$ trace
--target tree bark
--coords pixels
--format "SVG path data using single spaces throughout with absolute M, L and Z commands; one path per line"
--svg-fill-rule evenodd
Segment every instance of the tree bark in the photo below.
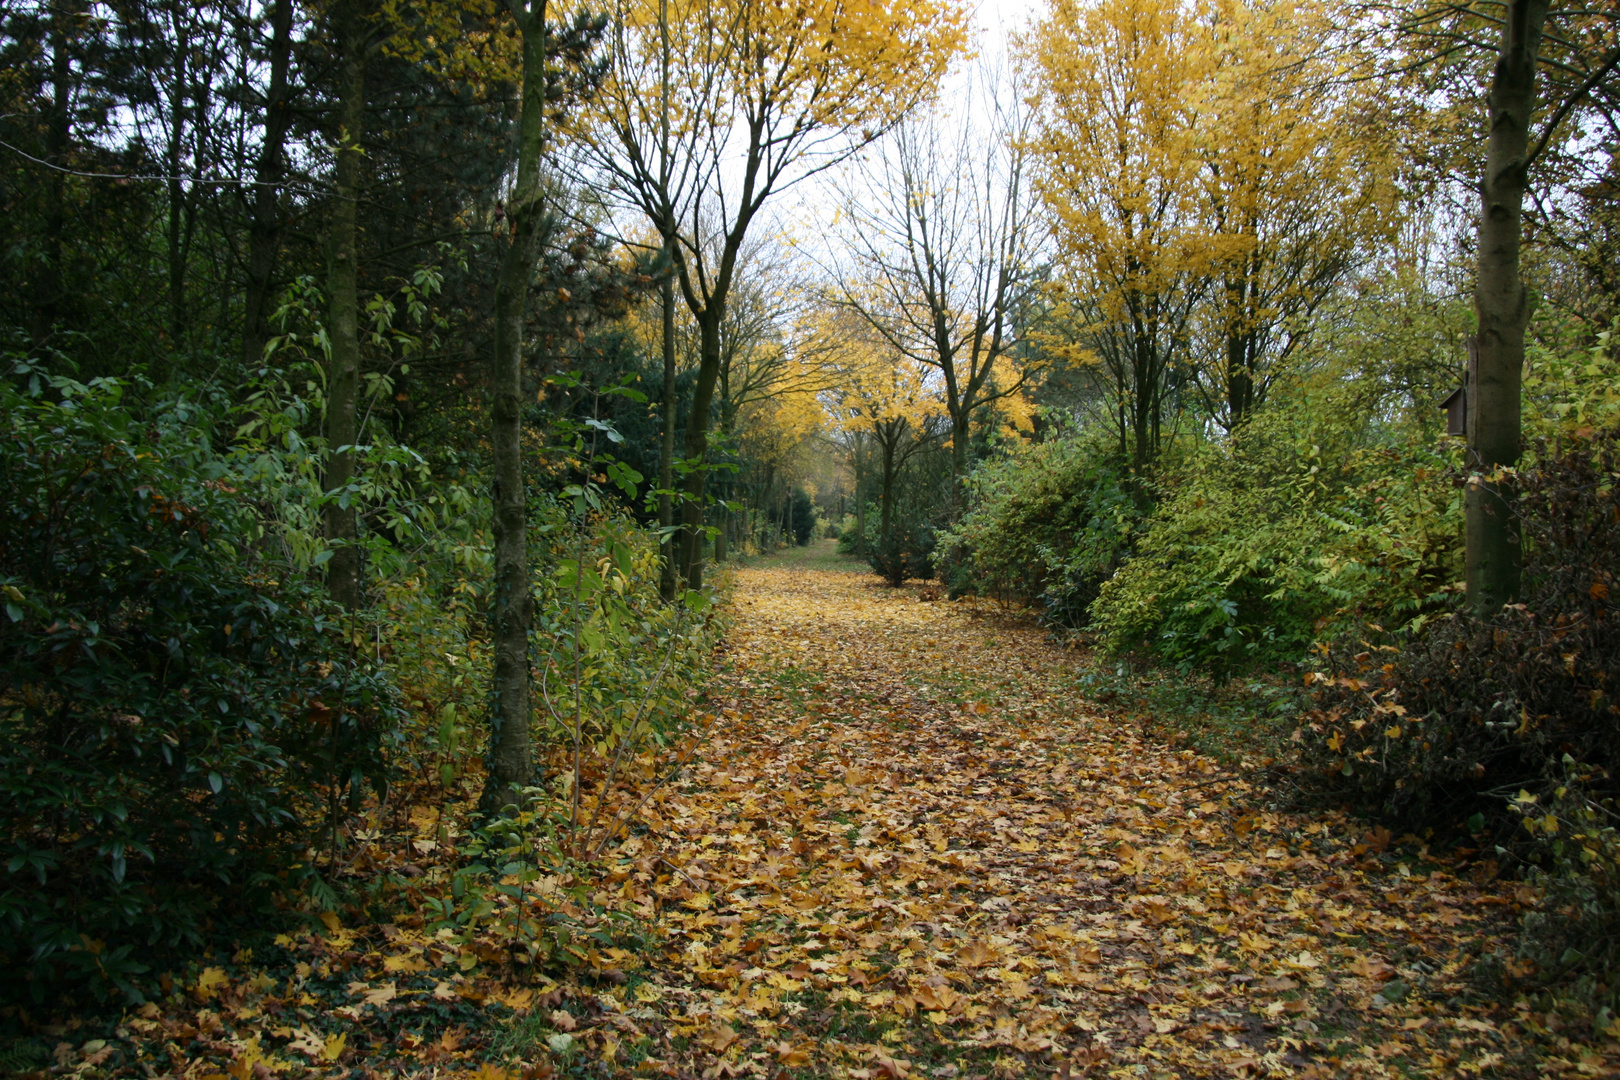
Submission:
M 528 639 L 533 616 L 533 600 L 526 540 L 526 490 L 522 466 L 522 352 L 525 310 L 544 217 L 541 168 L 544 145 L 546 0 L 520 0 L 512 5 L 524 42 L 517 179 L 509 206 L 513 234 L 501 262 L 496 291 L 492 385 L 493 528 L 495 565 L 493 706 L 488 776 L 479 806 L 487 814 L 522 802 L 522 788 L 534 781 L 535 766 L 530 733 L 531 709 Z
M 667 531 L 674 523 L 672 488 L 673 484 L 673 462 L 677 408 L 675 342 L 674 338 L 675 306 L 673 272 L 672 268 L 662 285 L 662 329 L 663 393 L 659 483 L 661 492 L 658 503 L 659 523 L 666 530 L 662 544 L 662 560 L 660 590 L 664 602 L 672 602 L 677 591 L 676 570 L 676 534 Z
M 187 71 L 190 47 L 183 20 L 177 16 L 173 21 L 176 38 L 173 49 L 174 67 L 172 77 L 167 156 L 168 176 L 167 180 L 168 218 L 166 231 L 171 348 L 181 348 L 186 326 L 185 275 L 186 252 L 184 221 L 187 215 L 187 197 L 181 175 L 184 163 L 183 142 L 185 134 Z
M 79 33 L 77 23 L 82 15 L 81 4 L 74 2 L 54 7 L 49 30 L 52 98 L 44 136 L 45 158 L 58 167 L 49 171 L 44 179 L 43 257 L 34 277 L 34 324 L 32 336 L 36 347 L 43 346 L 53 333 L 62 315 L 67 189 L 66 159 L 72 131 L 73 70 L 70 41 Z
M 685 456 L 690 462 L 701 463 L 706 455 L 708 419 L 720 366 L 720 327 L 725 317 L 725 299 L 717 286 L 698 320 L 700 332 L 700 367 L 687 417 Z M 701 589 L 703 576 L 702 547 L 707 470 L 698 466 L 687 476 L 681 513 L 682 526 L 680 575 L 687 589 Z
M 328 287 L 329 361 L 326 434 L 329 455 L 324 485 L 329 493 L 348 485 L 354 476 L 354 454 L 351 448 L 356 442 L 360 373 L 357 236 L 360 172 L 365 109 L 366 25 L 357 3 L 344 4 L 337 12 L 340 52 L 338 120 L 334 141 L 336 152 L 333 205 L 329 224 Z M 325 511 L 326 533 L 335 550 L 328 564 L 328 586 L 333 598 L 347 610 L 358 609 L 361 597 L 361 553 L 356 543 L 356 506 L 344 496 L 329 502 Z
M 244 296 L 243 365 L 250 370 L 261 361 L 267 339 L 266 316 L 279 240 L 279 186 L 285 169 L 284 146 L 292 115 L 288 103 L 288 80 L 291 52 L 292 0 L 274 0 L 271 10 L 270 78 L 266 96 L 263 140 L 255 172 L 255 184 L 249 219 Z
M 1465 493 L 1467 602 L 1483 618 L 1494 614 L 1518 595 L 1522 556 L 1512 506 L 1502 485 L 1491 479 L 1496 470 L 1516 464 L 1521 450 L 1520 417 L 1521 384 L 1529 306 L 1520 271 L 1523 201 L 1525 194 L 1539 46 L 1549 6 L 1547 0 L 1509 0 L 1489 95 L 1489 131 L 1481 197 L 1475 301 L 1478 324 L 1477 374 L 1472 388 L 1477 400 L 1469 402 L 1469 478 Z

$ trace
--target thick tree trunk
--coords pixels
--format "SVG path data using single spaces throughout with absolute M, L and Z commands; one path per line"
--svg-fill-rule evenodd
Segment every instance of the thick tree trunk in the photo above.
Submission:
M 329 223 L 328 286 L 328 330 L 330 359 L 328 376 L 326 436 L 329 456 L 324 484 L 329 492 L 345 487 L 354 476 L 354 453 L 348 448 L 356 444 L 360 370 L 357 239 L 359 186 L 365 106 L 365 22 L 357 4 L 349 3 L 338 12 L 341 51 L 333 206 Z M 356 544 L 356 505 L 343 496 L 327 505 L 325 513 L 326 535 L 336 548 L 328 565 L 328 586 L 333 598 L 345 608 L 354 611 L 361 603 L 360 550 Z
M 534 7 L 518 16 L 524 48 L 517 179 L 510 203 L 512 237 L 502 259 L 496 290 L 492 387 L 493 526 L 495 567 L 493 708 L 487 782 L 479 806 L 488 814 L 522 801 L 522 788 L 534 781 L 528 641 L 533 603 L 526 540 L 526 490 L 522 467 L 522 353 L 524 314 L 544 216 L 540 173 L 544 143 L 544 84 L 546 0 L 538 0 Z
M 673 485 L 673 463 L 677 406 L 674 326 L 675 320 L 673 269 L 662 285 L 662 358 L 663 362 L 662 413 L 659 484 L 661 492 L 658 503 L 659 525 L 667 531 L 674 523 L 673 502 L 671 493 Z M 673 601 L 677 588 L 677 544 L 675 534 L 666 531 L 662 547 L 662 561 L 660 591 L 665 602 Z
M 266 339 L 266 318 L 279 240 L 279 187 L 284 171 L 284 145 L 291 118 L 287 86 L 291 52 L 292 0 L 274 0 L 271 11 L 270 79 L 266 97 L 263 141 L 256 168 L 253 201 L 250 211 L 244 295 L 243 366 L 251 371 L 262 359 Z
M 1527 168 L 1539 46 L 1548 10 L 1547 0 L 1508 0 L 1501 47 L 1489 94 L 1489 129 L 1478 235 L 1478 268 L 1475 295 L 1478 329 L 1477 373 L 1472 390 L 1477 400 L 1469 402 L 1470 476 L 1465 493 L 1467 599 L 1475 613 L 1491 616 L 1518 596 L 1521 549 L 1510 503 L 1491 476 L 1498 468 L 1514 466 L 1520 454 L 1520 401 L 1528 302 L 1519 267 L 1522 232 L 1522 205 L 1527 186 Z

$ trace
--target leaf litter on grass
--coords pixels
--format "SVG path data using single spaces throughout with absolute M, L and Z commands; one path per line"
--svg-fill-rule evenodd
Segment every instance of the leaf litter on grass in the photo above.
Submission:
M 1209 1076 L 1608 1075 L 1616 1055 L 1613 1040 L 1495 993 L 1513 968 L 1511 939 L 1518 912 L 1539 898 L 1524 885 L 1338 814 L 1289 814 L 1260 782 L 1095 713 L 1074 696 L 1073 659 L 1034 628 L 972 601 L 927 603 L 861 574 L 756 568 L 736 574 L 733 624 L 699 720 L 707 743 L 680 745 L 640 764 L 613 804 L 636 813 L 628 835 L 597 860 L 479 894 L 455 874 L 469 801 L 407 808 L 368 834 L 347 867 L 357 881 L 391 881 L 385 919 L 327 912 L 305 932 L 199 966 L 159 1000 L 127 1014 L 109 1040 L 55 1027 L 54 1073 L 262 1080 L 275 1076 L 405 1076 L 521 1080 L 557 1075 L 987 1077 L 1026 1075 Z M 519 962 L 519 915 L 548 926 L 545 962 Z

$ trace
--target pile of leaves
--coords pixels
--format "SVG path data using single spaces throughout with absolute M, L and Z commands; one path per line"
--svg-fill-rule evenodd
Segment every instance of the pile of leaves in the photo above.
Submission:
M 1529 965 L 1510 953 L 1515 921 L 1544 904 L 1536 887 L 1502 880 L 1490 858 L 1442 850 L 1337 813 L 1295 815 L 1259 781 L 1077 706 L 1071 654 L 1051 646 L 1038 626 L 1004 619 L 974 601 L 930 602 L 861 574 L 760 569 L 739 574 L 734 622 L 688 740 L 637 757 L 601 818 L 630 823 L 581 844 L 553 790 L 524 818 L 497 828 L 471 828 L 472 777 L 449 802 L 382 809 L 355 831 L 349 906 L 312 919 L 309 927 L 183 972 L 166 996 L 108 1026 L 34 1028 L 32 1047 L 55 1071 L 89 1077 L 172 1071 L 212 1080 L 369 1073 L 506 1080 L 566 1075 L 945 1077 L 1134 1072 L 1308 1076 L 1448 1074 L 1519 1076 L 1603 1073 L 1619 1059 L 1608 1018 L 1512 994 Z M 582 782 L 586 815 L 607 789 L 601 773 Z

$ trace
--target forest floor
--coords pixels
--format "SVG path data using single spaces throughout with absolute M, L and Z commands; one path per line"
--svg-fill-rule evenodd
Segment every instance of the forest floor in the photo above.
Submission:
M 809 1077 L 1212 1076 L 1608 1075 L 1617 1046 L 1511 992 L 1516 918 L 1537 896 L 1469 851 L 1442 852 L 1335 812 L 1293 810 L 1262 782 L 1099 713 L 1075 695 L 1076 655 L 1053 647 L 1038 626 L 978 601 L 946 602 L 917 587 L 892 591 L 823 544 L 734 572 L 733 624 L 716 665 L 705 744 L 639 814 L 635 835 L 594 865 L 531 883 L 529 900 L 576 929 L 572 967 L 532 972 L 503 957 L 498 910 L 474 933 L 431 921 L 448 897 L 459 834 L 412 808 L 393 839 L 383 822 L 356 874 L 404 868 L 419 906 L 325 915 L 306 932 L 192 971 L 167 998 L 127 1014 L 107 1040 L 63 1031 L 53 1071 L 246 1080 L 282 1075 L 376 1077 L 406 1074 L 520 1080 L 551 1076 Z

